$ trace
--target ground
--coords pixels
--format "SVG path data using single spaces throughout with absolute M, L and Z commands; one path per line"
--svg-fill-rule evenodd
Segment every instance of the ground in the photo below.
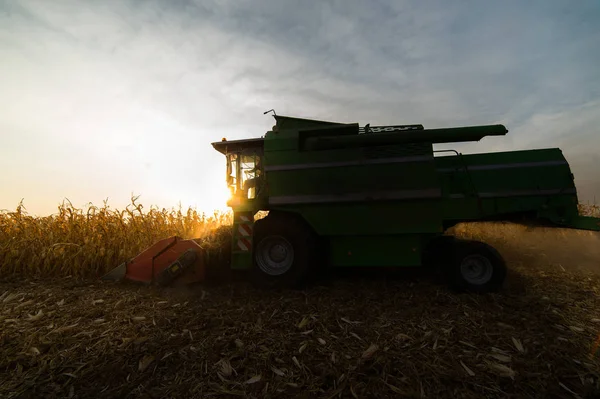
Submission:
M 4 377 L 0 386 L 1 398 L 26 397 L 120 398 L 209 397 L 340 397 L 489 398 L 502 397 L 545 398 L 600 398 L 600 351 L 597 347 L 600 336 L 600 265 L 599 258 L 588 258 L 594 247 L 570 248 L 571 254 L 560 259 L 552 251 L 558 243 L 537 239 L 536 246 L 526 240 L 519 240 L 520 250 L 499 242 L 498 247 L 508 260 L 510 271 L 507 283 L 500 293 L 487 295 L 460 294 L 449 291 L 440 280 L 423 274 L 385 276 L 356 274 L 335 276 L 334 281 L 295 291 L 260 291 L 240 282 L 217 286 L 204 285 L 187 289 L 165 289 L 73 279 L 3 281 L 0 285 L 0 371 Z

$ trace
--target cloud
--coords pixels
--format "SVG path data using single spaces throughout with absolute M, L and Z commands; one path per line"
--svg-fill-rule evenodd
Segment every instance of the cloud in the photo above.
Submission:
M 0 45 L 4 48 L 0 124 L 4 142 L 0 166 L 15 171 L 1 178 L 0 184 L 13 187 L 0 196 L 0 207 L 9 207 L 23 195 L 36 199 L 41 213 L 67 195 L 80 202 L 98 201 L 107 196 L 126 202 L 131 191 L 141 193 L 147 201 L 167 206 L 178 201 L 209 207 L 209 195 L 201 189 L 222 184 L 222 157 L 211 148 L 210 141 L 261 136 L 273 123 L 263 112 L 274 107 L 278 113 L 311 118 L 375 124 L 422 123 L 427 127 L 505 123 L 511 132 L 504 138 L 487 138 L 478 143 L 453 146 L 467 151 L 501 151 L 536 146 L 562 146 L 587 192 L 593 192 L 600 178 L 592 163 L 600 146 L 598 100 L 600 93 L 600 30 L 595 26 L 600 7 L 595 1 L 578 2 L 578 8 L 557 1 L 501 3 L 424 1 L 332 1 L 300 3 L 285 1 L 163 1 L 90 3 L 31 1 L 0 6 Z

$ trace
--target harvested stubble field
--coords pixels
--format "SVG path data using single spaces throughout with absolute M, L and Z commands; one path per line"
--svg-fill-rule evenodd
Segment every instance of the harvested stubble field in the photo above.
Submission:
M 71 397 L 75 398 L 170 397 L 374 397 L 479 398 L 483 397 L 582 398 L 600 397 L 600 237 L 595 233 L 534 229 L 511 225 L 460 225 L 453 232 L 460 236 L 481 238 L 497 246 L 509 262 L 510 272 L 506 287 L 498 294 L 481 296 L 452 293 L 436 277 L 419 274 L 383 275 L 378 272 L 343 274 L 300 291 L 260 291 L 243 282 L 167 289 L 101 282 L 95 278 L 163 236 L 202 237 L 228 218 L 206 218 L 193 212 L 151 210 L 144 215 L 136 205 L 122 213 L 105 207 L 83 212 L 64 204 L 54 218 L 31 218 L 22 209 L 1 215 L 0 350 L 0 397 Z M 228 232 L 222 231 L 200 241 L 218 259 Z

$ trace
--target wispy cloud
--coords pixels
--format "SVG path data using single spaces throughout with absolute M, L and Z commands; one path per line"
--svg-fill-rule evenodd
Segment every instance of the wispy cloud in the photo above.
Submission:
M 587 199 L 598 189 L 598 174 L 600 77 L 600 31 L 596 22 L 600 16 L 600 3 L 591 1 L 568 4 L 560 1 L 486 3 L 463 1 L 333 1 L 301 3 L 284 1 L 157 1 L 63 2 L 33 1 L 0 5 L 0 45 L 3 49 L 0 99 L 2 139 L 0 167 L 13 171 L 1 177 L 0 208 L 12 207 L 24 195 L 31 209 L 47 212 L 65 195 L 81 204 L 110 196 L 118 204 L 126 201 L 130 191 L 141 193 L 146 201 L 168 206 L 178 201 L 213 207 L 202 188 L 222 185 L 222 157 L 208 145 L 213 139 L 261 136 L 273 123 L 262 112 L 273 107 L 280 114 L 362 123 L 422 123 L 427 127 L 505 123 L 511 132 L 504 138 L 485 139 L 480 143 L 454 146 L 460 150 L 483 151 L 545 146 L 564 148 Z

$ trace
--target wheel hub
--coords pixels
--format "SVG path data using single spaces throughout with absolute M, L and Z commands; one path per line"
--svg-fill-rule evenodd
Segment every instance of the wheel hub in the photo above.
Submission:
M 493 272 L 493 267 L 489 259 L 480 255 L 471 255 L 462 260 L 460 269 L 464 279 L 469 283 L 478 285 L 487 283 L 491 279 Z
M 257 246 L 255 255 L 257 264 L 261 271 L 269 275 L 274 276 L 282 275 L 291 269 L 294 259 L 294 253 L 292 245 L 283 236 L 269 236 L 259 242 Z
M 285 260 L 287 256 L 287 250 L 285 246 L 280 244 L 281 243 L 277 243 L 272 246 L 269 253 L 270 257 L 274 262 L 279 263 Z

